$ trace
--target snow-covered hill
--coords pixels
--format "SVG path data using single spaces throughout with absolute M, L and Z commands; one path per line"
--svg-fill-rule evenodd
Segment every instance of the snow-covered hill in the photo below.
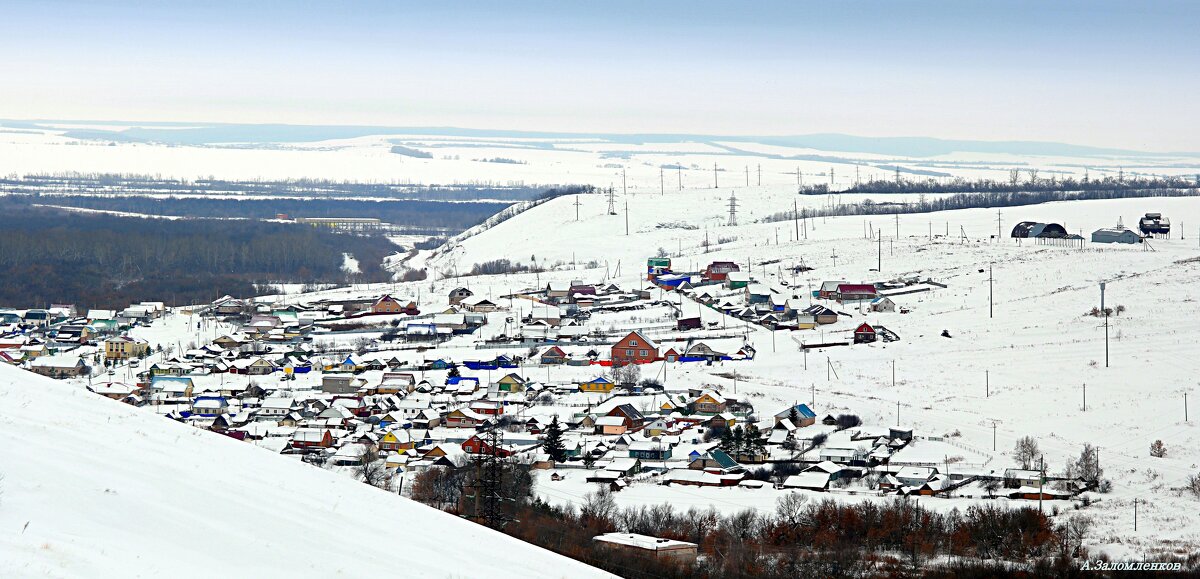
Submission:
M 1010 452 L 1019 436 L 1036 437 L 1054 475 L 1087 444 L 1098 446 L 1105 474 L 1115 489 L 1083 512 L 1097 522 L 1090 545 L 1117 558 L 1192 551 L 1200 544 L 1200 501 L 1180 490 L 1187 478 L 1200 472 L 1200 384 L 1197 380 L 1200 307 L 1200 202 L 1193 198 L 1149 198 L 1061 202 L 1029 206 L 884 216 L 816 219 L 796 241 L 794 222 L 754 223 L 750 220 L 792 206 L 792 192 L 738 187 L 739 225 L 726 224 L 728 190 L 629 195 L 629 236 L 625 235 L 625 198 L 618 198 L 618 216 L 607 215 L 602 195 L 582 195 L 578 222 L 574 196 L 561 197 L 470 238 L 428 261 L 435 272 L 469 271 L 473 264 L 503 256 L 528 264 L 535 255 L 539 265 L 566 264 L 546 273 L 442 280 L 439 292 L 462 283 L 489 297 L 550 280 L 616 281 L 624 285 L 643 284 L 645 259 L 663 248 L 680 270 L 697 271 L 713 260 L 732 260 L 778 290 L 789 286 L 803 301 L 823 280 L 878 281 L 913 275 L 945 282 L 948 288 L 894 298 L 913 313 L 873 313 L 849 308 L 850 317 L 819 330 L 774 332 L 753 325 L 746 336 L 759 350 L 754 362 L 737 364 L 738 382 L 727 379 L 732 366 L 672 365 L 669 374 L 674 384 L 713 385 L 748 396 L 767 416 L 790 403 L 814 401 L 817 413 L 857 413 L 868 424 L 886 426 L 900 422 L 927 436 L 945 436 L 990 455 L 996 474 L 1014 465 Z M 1011 226 L 1020 221 L 1058 222 L 1088 238 L 1094 229 L 1123 223 L 1136 227 L 1138 217 L 1154 210 L 1169 216 L 1175 229 L 1170 239 L 1154 239 L 1143 245 L 1087 244 L 1083 248 L 1010 239 Z M 672 491 L 659 487 L 618 494 L 621 504 L 711 504 L 720 509 L 773 508 L 773 495 L 721 489 Z M 805 357 L 797 346 L 845 338 L 863 321 L 896 331 L 901 341 L 812 351 Z M 1099 281 L 1107 281 L 1107 305 L 1126 309 L 1109 320 L 1110 367 L 1105 367 L 1104 321 L 1084 314 L 1100 303 Z M 563 502 L 580 503 L 579 495 L 548 485 L 541 491 Z M 685 312 L 701 311 L 705 322 L 723 322 L 719 313 L 687 301 Z M 929 499 L 932 508 L 966 508 L 969 499 Z M 1170 449 L 1167 457 L 1150 457 L 1149 445 L 1159 439 Z M 788 268 L 803 263 L 816 270 L 793 277 Z M 799 197 L 799 207 L 828 202 L 826 198 Z M 993 277 L 994 315 L 989 315 L 989 266 Z M 864 238 L 868 227 L 882 233 L 883 243 Z M 643 370 L 643 375 L 664 376 L 657 365 Z M 1137 531 L 1133 524 L 1135 499 L 1140 508 Z M 706 236 L 713 244 L 709 253 L 701 246 Z M 1191 406 L 1185 420 L 1185 394 Z
M 608 574 L 493 531 L 355 481 L 210 432 L 204 432 L 98 396 L 70 385 L 0 364 L 0 530 L 0 577 L 197 577 L 217 575 L 248 577 L 600 577 Z

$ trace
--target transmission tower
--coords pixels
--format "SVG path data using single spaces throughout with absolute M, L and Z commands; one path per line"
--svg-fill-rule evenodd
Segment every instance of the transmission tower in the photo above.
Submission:
M 470 486 L 472 494 L 466 495 L 473 500 L 475 508 L 472 518 L 478 522 L 494 529 L 500 529 L 515 519 L 506 512 L 506 503 L 510 503 L 514 500 L 506 495 L 504 480 L 506 461 L 500 454 L 503 438 L 499 430 L 493 429 L 480 436 L 482 445 L 475 457 L 476 479 Z
M 737 211 L 737 206 L 736 193 L 731 191 L 731 195 L 729 201 L 729 216 L 728 225 L 733 226 L 737 225 L 737 221 L 736 217 Z
M 615 190 L 611 185 L 608 189 L 607 199 L 608 203 L 608 215 L 617 215 L 615 207 Z

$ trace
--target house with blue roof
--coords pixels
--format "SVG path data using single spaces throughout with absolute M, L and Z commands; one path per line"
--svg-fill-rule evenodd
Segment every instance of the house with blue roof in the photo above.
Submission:
M 774 415 L 774 423 L 776 427 L 784 420 L 791 420 L 794 427 L 802 427 L 809 426 L 815 423 L 816 419 L 816 414 L 805 404 L 798 404 L 792 407 L 787 408 Z

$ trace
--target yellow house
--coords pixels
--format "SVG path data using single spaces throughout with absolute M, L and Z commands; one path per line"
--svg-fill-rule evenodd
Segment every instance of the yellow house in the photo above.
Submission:
M 579 389 L 583 392 L 594 392 L 609 393 L 614 389 L 615 385 L 614 383 L 602 377 L 598 377 L 590 381 L 581 383 Z
M 526 381 L 521 377 L 514 373 L 510 373 L 496 381 L 499 391 L 506 392 L 523 392 L 526 387 Z
M 144 357 L 149 348 L 148 343 L 144 340 L 133 338 L 126 336 L 117 336 L 104 341 L 106 359 L 124 359 Z
M 408 450 L 414 448 L 414 443 L 408 435 L 398 436 L 394 430 L 385 434 L 380 440 L 379 446 L 381 450 L 400 451 Z

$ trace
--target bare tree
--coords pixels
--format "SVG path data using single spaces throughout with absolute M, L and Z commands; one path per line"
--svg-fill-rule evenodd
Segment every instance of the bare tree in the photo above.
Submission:
M 385 462 L 380 458 L 378 450 L 373 445 L 364 445 L 359 455 L 361 463 L 354 468 L 354 473 L 365 483 L 380 489 L 389 490 L 395 473 L 387 468 Z
M 1013 457 L 1016 462 L 1023 469 L 1031 469 L 1041 453 L 1036 440 L 1028 435 L 1019 439 L 1016 443 L 1013 453 Z
M 584 502 L 580 507 L 580 515 L 582 519 L 588 519 L 598 521 L 611 521 L 616 513 L 617 506 L 610 490 L 606 487 L 602 487 L 598 491 L 584 495 Z
M 641 372 L 639 366 L 635 364 L 627 364 L 620 366 L 614 366 L 611 373 L 614 383 L 621 385 L 628 385 L 637 383 L 641 376 Z

